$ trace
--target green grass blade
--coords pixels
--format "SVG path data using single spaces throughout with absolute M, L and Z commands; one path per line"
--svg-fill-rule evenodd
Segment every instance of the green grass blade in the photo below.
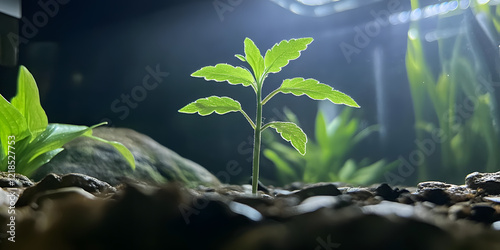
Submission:
M 283 160 L 275 151 L 268 149 L 263 150 L 263 155 L 272 162 L 276 167 L 278 171 L 277 172 L 278 177 L 282 183 L 282 184 L 286 184 L 291 182 L 300 180 L 300 179 L 297 175 L 297 174 L 287 161 Z
M 232 112 L 242 111 L 241 104 L 237 101 L 228 97 L 211 96 L 206 98 L 201 98 L 187 105 L 179 110 L 178 112 L 183 113 L 192 114 L 197 113 L 200 115 L 204 116 L 212 114 L 214 112 L 220 115 Z
M 124 145 L 120 143 L 115 141 L 111 141 L 105 140 L 105 139 L 90 135 L 85 135 L 88 137 L 101 142 L 105 143 L 114 147 L 125 159 L 130 166 L 135 170 L 136 165 L 135 163 L 135 159 L 133 155 Z
M 380 160 L 370 165 L 359 168 L 354 175 L 354 177 L 349 181 L 354 184 L 365 185 L 372 184 L 380 180 L 385 173 L 392 170 L 398 166 L 399 160 L 394 161 L 388 164 L 387 164 L 385 160 Z
M 329 143 L 328 141 L 329 139 L 327 131 L 326 123 L 325 119 L 324 114 L 322 111 L 318 111 L 317 114 L 315 124 L 315 134 L 316 142 L 319 144 L 320 148 L 325 149 L 329 151 Z
M 34 159 L 30 162 L 29 161 L 29 166 L 21 173 L 27 176 L 30 176 L 34 171 L 38 169 L 45 164 L 51 161 L 53 157 L 54 157 L 62 151 L 65 150 L 62 148 L 58 148 L 41 154 Z
M 356 164 L 353 159 L 348 159 L 340 169 L 339 173 L 338 174 L 339 181 L 345 182 L 349 182 L 353 175 L 354 177 L 356 172 L 357 167 Z
M 295 60 L 300 56 L 300 52 L 306 49 L 309 44 L 313 41 L 313 38 L 299 38 L 301 39 L 282 40 L 279 44 L 275 44 L 271 49 L 267 50 L 264 60 L 265 64 L 265 73 L 276 73 L 280 71 L 282 67 L 286 66 L 290 60 Z
M 306 79 L 298 77 L 291 79 L 285 79 L 280 87 L 280 91 L 286 94 L 291 93 L 296 96 L 305 95 L 312 99 L 317 100 L 323 100 L 327 99 L 336 104 L 344 104 L 348 106 L 355 107 L 359 108 L 360 106 L 349 96 L 341 92 L 334 89 L 328 85 L 320 83 L 314 79 Z
M 29 129 L 33 135 L 33 139 L 35 137 L 43 131 L 44 131 L 48 124 L 48 120 L 44 110 L 41 106 L 40 102 L 39 93 L 36 83 L 33 77 L 29 71 L 22 65 L 19 70 L 17 92 L 16 96 L 11 101 L 12 105 L 17 108 L 22 115 L 26 118 L 27 124 Z

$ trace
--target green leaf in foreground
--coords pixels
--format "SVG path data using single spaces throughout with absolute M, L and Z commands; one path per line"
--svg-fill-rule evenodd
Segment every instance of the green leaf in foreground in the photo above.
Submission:
M 241 84 L 244 86 L 249 86 L 254 84 L 254 78 L 251 73 L 247 70 L 243 68 L 221 63 L 214 66 L 208 66 L 204 67 L 197 71 L 191 74 L 191 76 L 196 77 L 202 77 L 206 80 L 214 80 L 218 82 L 226 81 L 229 83 L 234 85 Z
M 5 156 L 8 151 L 8 142 L 9 136 L 15 136 L 15 141 L 21 140 L 29 135 L 28 127 L 25 119 L 21 113 L 10 103 L 2 96 L 0 94 L 0 138 L 2 154 Z
M 242 110 L 241 105 L 239 102 L 228 97 L 211 96 L 206 98 L 201 98 L 187 105 L 179 110 L 178 112 L 191 114 L 198 113 L 203 116 L 209 115 L 214 112 L 218 114 L 225 114 L 231 112 L 236 112 Z
M 273 122 L 268 125 L 275 129 L 281 136 L 285 140 L 291 142 L 292 146 L 301 154 L 303 155 L 306 153 L 306 149 L 307 137 L 303 130 L 294 123 L 290 122 Z
M 86 132 L 92 129 L 92 127 L 61 124 L 49 124 L 46 130 L 44 131 L 25 147 L 22 152 L 18 153 L 22 155 L 22 157 L 17 164 L 20 172 L 21 171 L 29 173 L 37 169 L 41 165 L 34 164 L 34 160 L 39 156 L 62 147 L 66 143 L 82 135 Z M 39 162 L 47 162 L 51 159 L 43 160 L 38 159 Z
M 135 168 L 135 161 L 131 153 L 121 144 L 117 142 L 111 142 L 98 137 L 92 136 L 92 129 L 107 123 L 101 123 L 90 127 L 64 124 L 54 124 L 56 123 L 48 125 L 46 130 L 44 131 L 23 149 L 23 152 L 18 152 L 24 156 L 18 163 L 19 169 L 28 174 L 28 175 L 45 163 L 49 162 L 56 154 L 60 152 L 60 148 L 65 144 L 81 136 L 86 136 L 99 141 L 110 144 L 114 147 L 121 153 L 132 168 Z
M 267 50 L 264 60 L 265 64 L 265 72 L 270 73 L 275 73 L 281 71 L 281 68 L 287 65 L 290 60 L 295 60 L 300 56 L 300 52 L 306 49 L 309 44 L 313 41 L 313 38 L 299 38 L 301 39 L 282 40 L 279 44 L 275 44 L 271 49 Z
M 47 128 L 48 122 L 47 116 L 40 103 L 39 92 L 35 80 L 30 72 L 24 66 L 20 66 L 19 70 L 17 92 L 16 96 L 11 100 L 11 104 L 23 115 L 27 122 L 28 128 L 33 135 L 35 137 Z
M 312 99 L 317 100 L 323 100 L 327 99 L 336 104 L 344 104 L 348 106 L 355 107 L 359 107 L 359 105 L 349 96 L 341 92 L 334 89 L 328 85 L 320 83 L 314 79 L 306 79 L 298 77 L 299 78 L 288 79 L 284 80 L 279 90 L 284 94 L 291 93 L 297 96 L 306 95 Z

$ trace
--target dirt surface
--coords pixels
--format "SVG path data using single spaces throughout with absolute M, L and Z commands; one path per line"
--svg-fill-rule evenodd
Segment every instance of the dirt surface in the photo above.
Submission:
M 366 187 L 358 187 L 337 183 L 320 183 L 309 185 L 294 183 L 282 189 L 261 185 L 257 196 L 250 194 L 250 185 L 223 185 L 217 188 L 202 187 L 186 188 L 175 183 L 159 186 L 133 182 L 112 186 L 95 178 L 79 174 L 72 174 L 61 176 L 50 174 L 37 184 L 19 175 L 15 180 L 2 177 L 0 183 L 3 187 L 0 191 L 0 249 L 220 249 L 432 249 L 500 249 L 500 199 L 495 190 L 499 189 L 498 173 L 488 174 L 474 173 L 466 177 L 466 184 L 461 186 L 438 182 L 424 182 L 415 187 L 391 187 L 385 183 Z

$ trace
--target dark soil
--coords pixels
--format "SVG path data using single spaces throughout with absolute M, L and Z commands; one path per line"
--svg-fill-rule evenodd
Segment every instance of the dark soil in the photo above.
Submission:
M 1 179 L 0 233 L 1 249 L 201 249 L 315 249 L 424 249 L 428 250 L 483 249 L 500 249 L 500 203 L 498 174 L 483 174 L 475 173 L 468 176 L 465 185 L 458 186 L 439 182 L 424 182 L 415 187 L 392 187 L 386 184 L 358 187 L 336 183 L 319 183 L 311 185 L 295 183 L 284 188 L 276 188 L 262 185 L 257 197 L 251 194 L 249 185 L 224 185 L 215 188 L 199 186 L 193 189 L 183 187 L 174 183 L 162 186 L 153 186 L 140 183 L 124 183 L 114 187 L 89 176 L 73 174 L 63 176 L 49 175 L 36 185 L 21 177 L 13 181 Z M 15 214 L 9 214 L 9 206 L 15 207 Z M 13 235 L 8 223 L 15 222 Z M 15 205 L 9 204 L 15 198 Z M 7 185 L 14 183 L 15 187 Z

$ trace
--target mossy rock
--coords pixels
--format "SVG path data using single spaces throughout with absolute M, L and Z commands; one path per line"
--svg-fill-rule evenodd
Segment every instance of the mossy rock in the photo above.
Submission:
M 40 180 L 50 173 L 62 174 L 73 173 L 80 173 L 95 177 L 112 185 L 116 185 L 128 179 L 154 184 L 161 184 L 176 181 L 191 186 L 203 185 L 208 186 L 220 186 L 219 180 L 207 170 L 195 162 L 184 158 L 145 135 L 130 129 L 120 128 L 100 127 L 93 130 L 93 135 L 112 141 L 118 141 L 127 147 L 135 157 L 136 163 L 135 171 L 131 169 L 122 156 L 111 146 L 86 137 L 82 137 L 64 145 L 64 150 L 55 157 L 47 164 L 38 169 L 31 177 L 36 180 Z

